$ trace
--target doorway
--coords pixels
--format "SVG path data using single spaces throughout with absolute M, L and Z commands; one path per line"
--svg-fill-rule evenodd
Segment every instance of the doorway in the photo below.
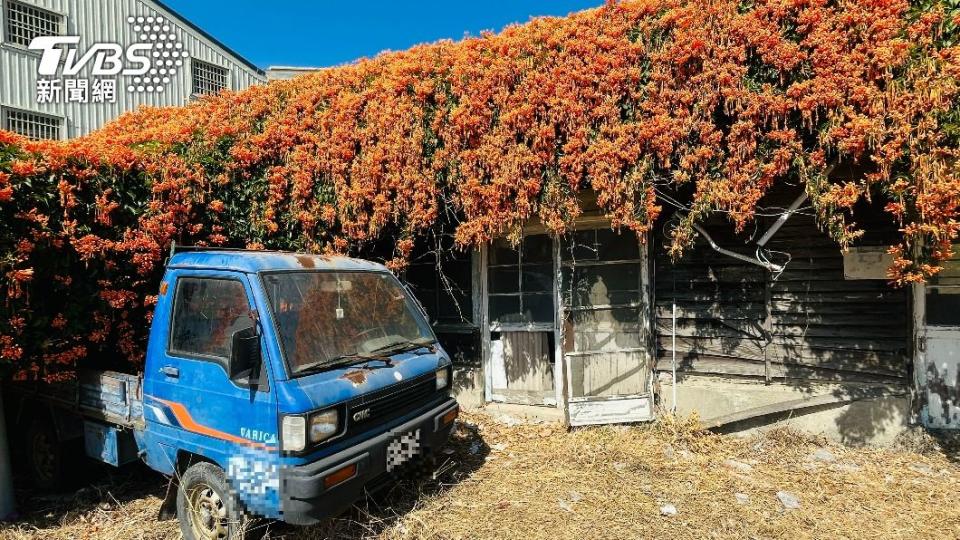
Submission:
M 567 401 L 569 424 L 574 425 L 647 421 L 652 419 L 650 315 L 649 306 L 647 257 L 644 247 L 632 232 L 618 232 L 605 227 L 578 231 L 560 240 L 562 342 L 568 392 Z
M 916 317 L 918 329 L 918 356 L 921 360 L 918 366 L 917 380 L 922 398 L 921 420 L 926 427 L 944 429 L 960 429 L 960 259 L 959 246 L 954 246 L 954 259 L 946 263 L 943 270 L 926 284 L 918 287 L 916 297 Z
M 527 233 L 516 247 L 504 238 L 491 243 L 482 254 L 483 310 L 487 399 L 495 402 L 563 407 L 570 425 L 644 421 L 652 419 L 650 322 L 647 257 L 645 247 L 633 233 L 612 231 L 606 221 L 577 224 L 579 229 L 558 240 L 538 230 Z
M 489 341 L 490 376 L 488 382 L 491 401 L 532 405 L 557 405 L 555 357 L 556 330 L 555 263 L 553 240 L 546 234 L 531 234 L 525 236 L 516 248 L 504 239 L 495 240 L 488 249 L 486 263 L 486 316 Z

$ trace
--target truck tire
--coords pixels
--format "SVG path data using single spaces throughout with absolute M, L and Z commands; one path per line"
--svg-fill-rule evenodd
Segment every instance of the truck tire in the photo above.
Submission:
M 41 491 L 49 491 L 61 486 L 64 478 L 64 454 L 62 445 L 51 422 L 45 416 L 37 416 L 31 422 L 26 432 L 24 451 L 30 479 L 33 485 Z
M 230 488 L 224 472 L 220 467 L 208 462 L 200 462 L 192 465 L 181 475 L 177 496 L 177 513 L 182 535 L 185 540 L 222 540 L 249 539 L 255 536 L 251 530 L 254 520 L 245 518 L 239 508 L 235 497 L 231 495 Z

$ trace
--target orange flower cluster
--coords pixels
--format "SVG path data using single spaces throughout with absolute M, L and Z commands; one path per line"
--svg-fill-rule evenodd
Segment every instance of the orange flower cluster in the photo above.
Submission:
M 524 222 L 537 218 L 554 232 L 563 232 L 582 211 L 582 193 L 590 191 L 616 226 L 644 235 L 659 216 L 664 192 L 687 207 L 672 235 L 672 252 L 678 254 L 693 240 L 692 225 L 714 213 L 724 213 L 741 229 L 753 218 L 758 201 L 779 181 L 804 185 L 824 227 L 844 247 L 859 236 L 852 209 L 858 201 L 879 199 L 902 224 L 903 237 L 890 278 L 900 283 L 924 279 L 937 271 L 957 236 L 960 201 L 960 16 L 955 0 L 856 0 L 640 0 L 617 2 L 564 18 L 544 18 L 477 38 L 421 46 L 286 81 L 204 99 L 181 108 L 137 110 L 84 138 L 63 142 L 30 142 L 0 131 L 0 364 L 16 365 L 20 376 L 50 372 L 40 364 L 69 365 L 84 355 L 120 354 L 136 365 L 140 360 L 163 258 L 171 241 L 363 254 L 391 245 L 388 263 L 401 268 L 414 240 L 439 222 L 453 223 L 460 246 L 475 245 L 502 234 L 516 238 Z M 837 163 L 863 172 L 858 179 L 836 182 L 828 174 Z

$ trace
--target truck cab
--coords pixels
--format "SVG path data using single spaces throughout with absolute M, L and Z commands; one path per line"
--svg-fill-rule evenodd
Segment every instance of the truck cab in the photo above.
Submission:
M 190 250 L 173 253 L 166 267 L 153 316 L 142 385 L 143 421 L 132 431 L 141 457 L 150 467 L 179 480 L 176 503 L 185 538 L 220 538 L 245 516 L 261 516 L 306 526 L 341 512 L 407 465 L 425 459 L 445 443 L 459 410 L 448 392 L 452 377 L 450 359 L 437 342 L 420 305 L 383 265 L 349 258 L 270 252 L 218 250 Z

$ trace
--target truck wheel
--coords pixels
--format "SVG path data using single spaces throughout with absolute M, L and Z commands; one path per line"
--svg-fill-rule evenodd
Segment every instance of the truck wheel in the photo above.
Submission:
M 185 540 L 230 540 L 238 538 L 248 538 L 249 521 L 241 517 L 235 498 L 231 496 L 229 486 L 223 470 L 216 465 L 206 462 L 199 462 L 189 467 L 180 479 L 177 497 L 177 513 L 182 534 Z
M 27 430 L 25 444 L 26 458 L 28 465 L 28 471 L 33 484 L 37 488 L 44 491 L 55 489 L 61 484 L 63 477 L 63 448 L 51 423 L 44 418 L 38 416 L 31 423 Z

